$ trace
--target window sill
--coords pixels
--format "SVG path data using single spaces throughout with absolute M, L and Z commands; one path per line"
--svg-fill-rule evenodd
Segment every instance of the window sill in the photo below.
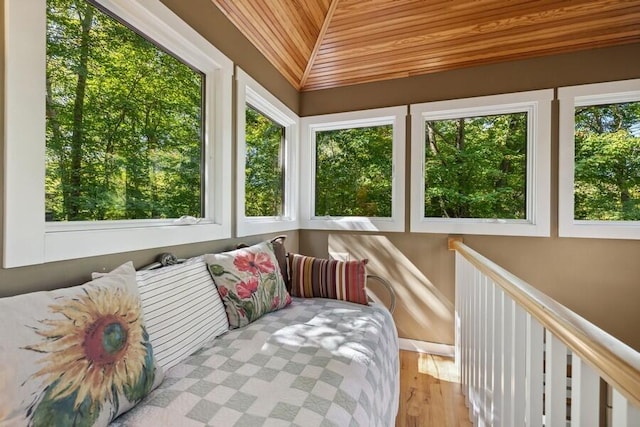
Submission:
M 391 218 L 346 217 L 315 217 L 308 220 L 303 220 L 300 225 L 304 229 L 331 230 L 369 231 L 380 232 L 405 232 L 404 224 Z
M 550 237 L 550 227 L 548 222 L 541 224 L 536 224 L 526 220 L 488 219 L 459 219 L 437 218 L 424 218 L 412 221 L 411 228 L 411 232 L 424 233 L 455 234 L 509 236 Z

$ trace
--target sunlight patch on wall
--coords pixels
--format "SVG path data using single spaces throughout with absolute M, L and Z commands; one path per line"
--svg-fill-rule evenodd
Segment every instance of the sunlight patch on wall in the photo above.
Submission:
M 340 254 L 340 258 L 344 259 L 347 253 L 349 259 L 370 259 L 367 268 L 368 273 L 378 275 L 390 281 L 397 296 L 397 305 L 394 316 L 400 337 L 449 344 L 453 344 L 453 318 L 454 308 L 453 301 L 446 297 L 418 267 L 386 236 L 373 235 L 329 234 L 328 243 L 329 254 Z M 371 290 L 381 301 L 386 301 L 385 291 L 372 286 Z

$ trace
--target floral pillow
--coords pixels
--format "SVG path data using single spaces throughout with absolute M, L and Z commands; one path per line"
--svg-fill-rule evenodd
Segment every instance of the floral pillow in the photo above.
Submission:
M 132 407 L 162 381 L 162 371 L 157 369 L 142 314 L 133 265 L 129 262 L 109 274 L 80 286 L 47 292 L 39 292 L 0 299 L 0 380 L 0 425 L 60 426 L 65 425 L 90 426 L 105 426 L 116 417 Z
M 283 308 L 291 302 L 290 296 L 286 289 L 282 275 L 278 267 L 272 244 L 268 241 L 256 245 L 224 253 L 207 255 L 207 262 L 211 273 L 225 307 L 231 329 L 242 327 L 254 321 L 266 313 Z

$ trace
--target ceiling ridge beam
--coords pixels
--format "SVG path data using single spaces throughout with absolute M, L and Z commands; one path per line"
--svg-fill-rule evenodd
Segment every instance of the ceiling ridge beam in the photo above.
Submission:
M 300 90 L 304 90 L 306 83 L 314 64 L 317 55 L 324 40 L 327 31 L 339 2 L 339 0 L 332 0 L 328 9 L 314 46 L 314 47 L 308 60 L 302 77 L 299 86 Z

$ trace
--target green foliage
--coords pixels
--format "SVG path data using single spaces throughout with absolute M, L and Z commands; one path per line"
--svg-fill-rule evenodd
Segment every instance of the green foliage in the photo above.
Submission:
M 576 108 L 575 119 L 575 162 L 574 185 L 574 218 L 580 220 L 640 220 L 640 102 L 582 107 Z
M 46 131 L 46 213 L 49 221 L 173 218 L 183 215 L 202 216 L 203 76 L 83 0 L 47 0 Z M 425 122 L 425 217 L 526 219 L 527 114 L 518 113 Z M 576 220 L 640 220 L 640 101 L 628 103 L 576 108 L 574 200 Z M 315 215 L 390 217 L 392 212 L 392 125 L 316 132 L 316 164 Z M 246 110 L 246 139 L 247 145 L 245 202 L 247 216 L 282 216 L 284 200 L 283 138 L 284 128 L 249 106 Z
M 275 122 L 250 106 L 246 107 L 246 127 L 245 131 L 246 151 L 245 176 L 245 213 L 246 217 L 267 216 L 278 216 L 283 214 L 284 192 L 284 173 L 282 165 L 285 131 L 284 127 Z
M 526 176 L 527 116 L 525 112 L 508 114 L 434 121 L 427 121 L 425 125 L 425 202 L 424 211 L 425 217 L 526 219 Z
M 202 87 L 203 76 L 123 25 L 99 11 L 83 0 L 47 0 L 47 105 L 46 208 L 48 220 L 100 220 L 174 218 L 183 215 L 201 216 Z
M 316 169 L 315 212 L 316 216 L 347 216 L 392 217 L 392 171 L 393 129 L 392 125 L 355 128 L 316 132 Z

